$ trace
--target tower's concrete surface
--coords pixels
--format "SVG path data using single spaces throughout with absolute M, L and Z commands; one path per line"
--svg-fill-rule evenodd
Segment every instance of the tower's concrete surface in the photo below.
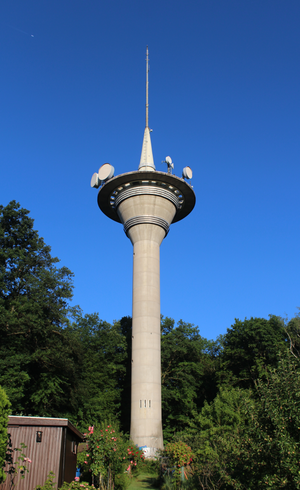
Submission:
M 98 203 L 101 210 L 110 218 L 123 224 L 125 233 L 133 244 L 133 287 L 132 310 L 132 374 L 131 397 L 131 439 L 140 447 L 147 447 L 146 454 L 149 458 L 155 455 L 156 450 L 163 448 L 161 397 L 160 298 L 160 246 L 172 223 L 181 220 L 191 212 L 195 204 L 195 195 L 192 187 L 184 180 L 170 173 L 156 171 L 154 166 L 148 121 L 148 52 L 147 55 L 146 125 L 139 170 L 119 175 L 106 181 L 98 192 Z

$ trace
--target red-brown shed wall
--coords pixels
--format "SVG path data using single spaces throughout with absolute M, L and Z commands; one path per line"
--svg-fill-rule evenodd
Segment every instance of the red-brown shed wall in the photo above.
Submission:
M 31 459 L 33 463 L 27 465 L 29 472 L 25 474 L 25 478 L 18 483 L 17 490 L 34 490 L 37 485 L 43 485 L 50 471 L 53 471 L 55 475 L 55 481 L 58 483 L 62 441 L 62 427 L 28 426 L 22 426 L 14 427 L 10 426 L 8 430 L 11 436 L 13 448 L 18 447 L 19 449 L 22 442 L 26 444 L 27 448 L 23 451 L 27 457 Z M 9 475 L 6 481 L 0 486 L 0 490 L 9 490 Z M 42 442 L 36 443 L 36 431 L 42 431 Z M 21 454 L 14 452 L 14 461 Z

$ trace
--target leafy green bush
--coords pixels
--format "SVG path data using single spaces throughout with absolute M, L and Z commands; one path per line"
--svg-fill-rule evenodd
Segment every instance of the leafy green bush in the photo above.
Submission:
M 158 476 L 160 469 L 160 463 L 158 459 L 145 459 L 142 464 L 141 468 L 141 472 L 144 473 Z
M 185 443 L 181 441 L 174 441 L 176 442 L 168 443 L 165 447 L 164 455 L 168 456 L 169 462 L 169 467 L 174 467 L 174 479 L 176 483 L 176 486 L 181 486 L 180 482 L 187 478 L 186 472 L 186 468 L 190 466 L 193 460 L 194 456 L 190 447 Z M 168 481 L 165 481 L 166 486 Z
M 125 490 L 130 484 L 130 480 L 131 482 L 129 475 L 126 473 L 120 473 L 115 476 L 114 486 L 115 490 Z
M 87 483 L 85 482 L 73 481 L 70 483 L 64 482 L 64 483 L 60 489 L 61 490 L 74 490 L 78 489 L 83 490 L 95 490 L 95 487 L 91 486 Z M 48 475 L 45 484 L 42 486 L 38 485 L 35 489 L 36 490 L 52 490 L 56 489 L 56 482 L 54 481 L 55 477 L 54 473 L 51 471 Z
M 87 436 L 87 443 L 85 457 L 82 465 L 82 454 L 80 457 L 80 465 L 85 474 L 88 470 L 92 477 L 92 482 L 95 486 L 111 488 L 115 487 L 120 490 L 124 490 L 128 486 L 129 480 L 128 476 L 137 473 L 138 468 L 144 460 L 144 453 L 134 445 L 130 443 L 120 430 L 117 422 L 109 423 L 104 422 L 99 426 L 90 426 Z M 123 475 L 127 471 L 128 475 Z
M 42 486 L 38 485 L 35 489 L 36 490 L 52 490 L 56 489 L 56 482 L 54 482 L 55 475 L 54 474 L 51 470 L 49 474 L 48 473 L 47 479 L 44 485 Z
M 5 476 L 4 468 L 6 457 L 6 452 L 7 446 L 8 436 L 7 432 L 8 418 L 10 403 L 3 388 L 2 389 L 0 385 L 0 483 L 5 480 L 6 474 Z
M 64 482 L 63 486 L 59 489 L 62 490 L 73 490 L 77 489 L 84 490 L 95 490 L 95 487 L 90 485 L 86 482 L 77 481 L 73 481 L 70 483 Z M 44 489 L 47 490 L 49 489 Z

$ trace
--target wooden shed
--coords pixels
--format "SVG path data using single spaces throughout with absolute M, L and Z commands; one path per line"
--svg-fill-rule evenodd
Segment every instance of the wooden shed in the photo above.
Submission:
M 12 448 L 20 448 L 22 442 L 28 447 L 23 451 L 32 462 L 27 465 L 29 471 L 24 478 L 19 481 L 17 486 L 18 490 L 34 490 L 37 485 L 44 485 L 48 475 L 52 471 L 55 475 L 56 488 L 60 487 L 64 481 L 71 482 L 75 477 L 76 472 L 77 452 L 78 444 L 83 441 L 83 434 L 76 429 L 67 419 L 49 418 L 43 417 L 9 416 L 8 431 L 11 437 Z M 0 490 L 10 490 L 10 478 L 8 475 L 6 481 L 0 486 Z M 15 452 L 14 459 L 20 455 Z

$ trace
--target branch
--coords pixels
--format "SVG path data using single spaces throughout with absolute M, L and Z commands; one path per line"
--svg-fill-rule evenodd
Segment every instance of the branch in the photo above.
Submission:
M 291 337 L 287 331 L 286 332 L 289 338 L 290 342 L 290 351 L 293 356 L 297 359 L 299 358 L 294 354 L 293 349 L 294 345 L 292 341 Z

